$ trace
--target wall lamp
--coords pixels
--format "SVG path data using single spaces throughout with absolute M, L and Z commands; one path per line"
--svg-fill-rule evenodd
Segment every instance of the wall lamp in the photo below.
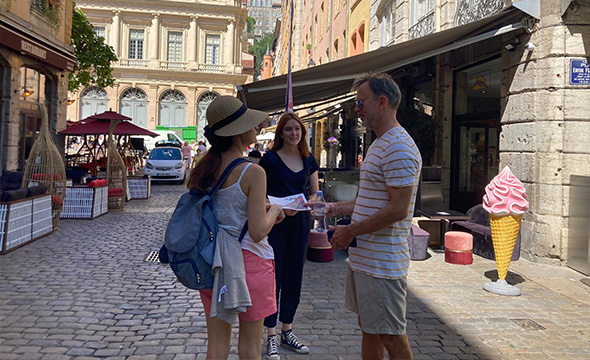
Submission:
M 25 88 L 14 89 L 14 93 L 17 94 L 21 91 L 19 90 L 24 90 L 22 94 L 23 97 L 25 98 L 30 96 L 34 94 L 36 92 L 32 90 L 28 90 Z
M 516 50 L 519 44 L 520 44 L 520 40 L 518 37 L 514 37 L 513 39 L 503 45 L 503 46 L 506 50 L 511 52 Z
M 60 100 L 59 103 L 60 104 L 64 103 L 62 102 L 67 102 L 67 104 L 68 106 L 74 103 L 75 101 L 75 99 L 63 99 L 65 100 Z

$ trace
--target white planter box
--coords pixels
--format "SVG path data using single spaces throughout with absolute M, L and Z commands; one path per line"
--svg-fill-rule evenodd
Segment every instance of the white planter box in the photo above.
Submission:
M 93 188 L 73 186 L 71 187 L 66 187 L 66 194 L 60 217 L 63 218 L 93 219 L 108 212 L 108 187 L 106 186 Z
M 12 202 L 0 202 L 0 254 L 4 254 L 26 244 L 53 232 L 51 194 L 44 194 L 19 200 Z
M 127 200 L 136 199 L 148 199 L 151 195 L 151 177 L 128 177 L 127 180 L 128 191 L 127 192 Z

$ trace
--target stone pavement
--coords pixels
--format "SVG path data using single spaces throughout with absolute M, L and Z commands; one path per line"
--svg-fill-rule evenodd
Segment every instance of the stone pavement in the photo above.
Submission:
M 62 220 L 57 231 L 0 258 L 0 360 L 17 359 L 163 359 L 175 360 L 206 359 L 206 330 L 203 309 L 197 294 L 175 283 L 169 267 L 144 260 L 149 252 L 160 249 L 166 224 L 179 197 L 185 189 L 181 186 L 155 185 L 151 199 L 129 201 L 124 212 L 110 213 L 93 220 Z M 590 288 L 581 284 L 582 275 L 568 268 L 532 263 L 523 259 L 511 264 L 509 282 L 517 283 L 523 293 L 521 297 L 509 298 L 487 293 L 481 289 L 482 284 L 497 275 L 494 262 L 477 257 L 473 265 L 465 266 L 445 264 L 442 254 L 432 252 L 429 260 L 412 262 L 409 279 L 408 333 L 416 359 L 590 359 Z M 306 263 L 301 304 L 295 322 L 295 332 L 311 347 L 310 355 L 296 355 L 281 348 L 282 359 L 360 359 L 361 337 L 355 316 L 343 308 L 344 285 L 347 262 L 346 252 L 338 251 L 334 263 Z M 233 333 L 231 359 L 236 359 L 237 332 Z

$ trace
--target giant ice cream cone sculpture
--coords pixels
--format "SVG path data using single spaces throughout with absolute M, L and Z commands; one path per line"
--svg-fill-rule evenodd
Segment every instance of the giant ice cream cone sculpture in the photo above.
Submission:
M 483 198 L 483 208 L 489 213 L 492 238 L 499 280 L 495 282 L 483 284 L 485 290 L 504 295 L 520 295 L 520 289 L 513 286 L 509 285 L 505 281 L 513 250 L 518 236 L 523 215 L 528 208 L 528 203 L 526 199 L 526 191 L 523 185 L 513 174 L 507 166 L 486 186 L 486 193 Z

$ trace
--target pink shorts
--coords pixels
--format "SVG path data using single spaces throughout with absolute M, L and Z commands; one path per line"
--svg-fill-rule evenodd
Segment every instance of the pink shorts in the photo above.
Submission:
M 277 312 L 275 275 L 274 270 L 274 260 L 264 259 L 247 250 L 242 250 L 246 275 L 246 280 L 252 302 L 252 306 L 248 307 L 246 312 L 239 314 L 239 319 L 252 322 L 261 320 L 274 313 Z M 212 290 L 199 290 L 201 298 L 206 314 L 209 315 L 211 306 Z

